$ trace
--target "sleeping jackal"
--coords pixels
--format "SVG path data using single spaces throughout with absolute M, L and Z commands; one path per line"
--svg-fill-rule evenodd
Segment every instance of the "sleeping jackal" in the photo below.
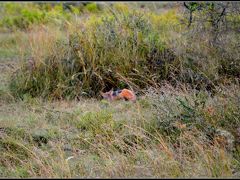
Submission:
M 112 88 L 109 92 L 104 92 L 106 93 L 100 92 L 100 93 L 104 99 L 106 99 L 110 101 L 112 101 L 122 99 L 134 102 L 136 102 L 136 96 L 134 92 L 130 90 L 126 89 L 119 90 L 115 91 L 114 92 Z

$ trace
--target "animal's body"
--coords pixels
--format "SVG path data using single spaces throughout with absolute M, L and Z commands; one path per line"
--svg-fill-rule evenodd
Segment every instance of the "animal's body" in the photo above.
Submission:
M 134 102 L 136 101 L 136 96 L 134 92 L 130 90 L 126 89 L 121 89 L 123 90 L 119 90 L 115 91 L 111 90 L 108 92 L 104 92 L 106 93 L 101 92 L 101 94 L 103 98 L 108 100 L 111 101 L 122 99 Z

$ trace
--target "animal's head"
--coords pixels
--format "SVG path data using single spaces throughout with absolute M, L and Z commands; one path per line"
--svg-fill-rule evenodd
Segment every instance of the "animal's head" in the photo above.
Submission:
M 101 96 L 105 99 L 110 100 L 112 99 L 113 89 L 110 90 L 110 91 L 103 93 L 104 92 L 100 92 Z

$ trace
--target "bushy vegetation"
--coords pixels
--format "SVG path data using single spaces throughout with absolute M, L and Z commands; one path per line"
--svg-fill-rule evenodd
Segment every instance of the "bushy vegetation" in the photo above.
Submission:
M 240 8 L 238 3 L 226 2 L 220 2 L 216 3 L 189 3 L 188 7 L 188 11 L 190 11 L 190 16 L 188 24 L 189 28 L 187 30 L 187 43 L 183 47 L 185 50 L 182 56 L 184 56 L 185 62 L 187 68 L 184 68 L 184 72 L 187 69 L 191 69 L 192 72 L 196 73 L 199 77 L 197 80 L 204 76 L 209 80 L 215 85 L 221 83 L 227 80 L 233 81 L 237 80 L 239 83 L 239 66 L 239 58 L 240 58 L 237 46 L 238 46 L 239 35 L 238 28 L 236 23 L 238 18 L 237 12 L 239 12 Z M 186 74 L 191 77 L 194 76 L 189 73 Z
M 240 114 L 239 57 L 238 44 L 239 36 L 239 3 L 207 3 L 203 2 L 171 3 L 107 3 L 103 4 L 78 2 L 80 3 L 0 3 L 0 12 L 0 80 L 0 177 L 50 177 L 65 178 L 100 177 L 104 178 L 131 177 L 238 177 L 240 170 L 240 129 L 239 124 Z M 100 98 L 98 93 L 112 88 L 132 88 L 137 94 L 137 103 L 124 101 L 109 102 Z
M 99 8 L 95 3 L 86 3 L 85 6 L 80 4 L 75 6 L 70 4 L 58 3 L 48 4 L 50 3 L 1 3 L 0 11 L 2 16 L 0 22 L 0 27 L 4 29 L 5 28 L 12 30 L 17 29 L 27 30 L 28 29 L 35 25 L 42 24 L 47 24 L 51 23 L 57 26 L 61 26 L 75 16 L 79 16 L 83 12 L 98 12 Z
M 64 34 L 60 37 L 55 35 L 56 30 L 47 28 L 46 34 L 42 29 L 37 30 L 38 35 L 30 36 L 27 46 L 32 43 L 30 54 L 32 65 L 28 66 L 30 62 L 24 54 L 23 59 L 23 67 L 14 77 L 11 84 L 12 91 L 17 95 L 21 96 L 28 92 L 33 97 L 38 96 L 60 98 L 68 97 L 73 98 L 85 93 L 91 96 L 97 96 L 100 90 L 113 87 L 120 87 L 132 86 L 135 88 L 144 88 L 150 84 L 154 84 L 168 77 L 170 65 L 174 63 L 175 58 L 174 53 L 163 38 L 159 35 L 158 26 L 164 26 L 164 23 L 156 25 L 151 20 L 151 15 L 148 16 L 136 11 L 124 13 L 120 11 L 113 14 L 108 13 L 98 17 L 93 15 L 90 19 L 81 22 L 81 24 L 70 23 L 67 28 L 68 34 L 66 38 Z M 47 40 L 48 45 L 39 49 L 39 44 L 44 44 Z M 41 33 L 44 38 L 39 38 Z
M 201 21 L 201 27 L 196 23 L 188 28 L 182 21 L 186 22 L 180 14 L 179 10 L 173 9 L 161 14 L 153 13 L 147 11 L 129 10 L 125 4 L 119 5 L 117 4 L 111 7 L 106 6 L 102 14 L 94 15 L 85 18 L 68 20 L 64 25 L 57 28 L 46 25 L 34 28 L 29 31 L 29 37 L 25 47 L 21 42 L 22 63 L 21 68 L 14 76 L 11 83 L 11 90 L 15 96 L 21 97 L 26 93 L 34 97 L 39 96 L 50 98 L 77 98 L 82 95 L 86 95 L 90 97 L 99 95 L 99 90 L 107 90 L 113 87 L 116 88 L 130 87 L 139 92 L 143 89 L 152 86 L 156 86 L 164 80 L 166 80 L 173 84 L 180 82 L 188 84 L 197 89 L 205 89 L 215 92 L 219 83 L 223 84 L 230 81 L 238 81 L 239 77 L 239 54 L 236 50 L 237 42 L 233 38 L 239 38 L 238 33 L 226 32 L 226 36 L 219 41 L 218 45 L 212 43 L 212 39 L 216 36 L 211 29 L 207 21 Z M 198 19 L 202 17 L 204 12 L 200 12 L 195 18 Z M 38 45 L 47 42 L 49 44 L 41 47 Z M 42 35 L 41 39 L 39 35 L 32 35 L 36 33 Z M 62 34 L 58 36 L 54 33 Z

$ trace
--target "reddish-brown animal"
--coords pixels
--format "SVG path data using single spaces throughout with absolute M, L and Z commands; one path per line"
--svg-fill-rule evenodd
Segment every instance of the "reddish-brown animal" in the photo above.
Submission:
M 136 96 L 134 92 L 130 90 L 126 89 L 119 90 L 115 91 L 113 91 L 113 89 L 108 92 L 104 92 L 106 93 L 100 92 L 100 93 L 104 99 L 106 99 L 110 101 L 118 100 L 120 99 L 124 99 L 129 101 L 136 102 Z

